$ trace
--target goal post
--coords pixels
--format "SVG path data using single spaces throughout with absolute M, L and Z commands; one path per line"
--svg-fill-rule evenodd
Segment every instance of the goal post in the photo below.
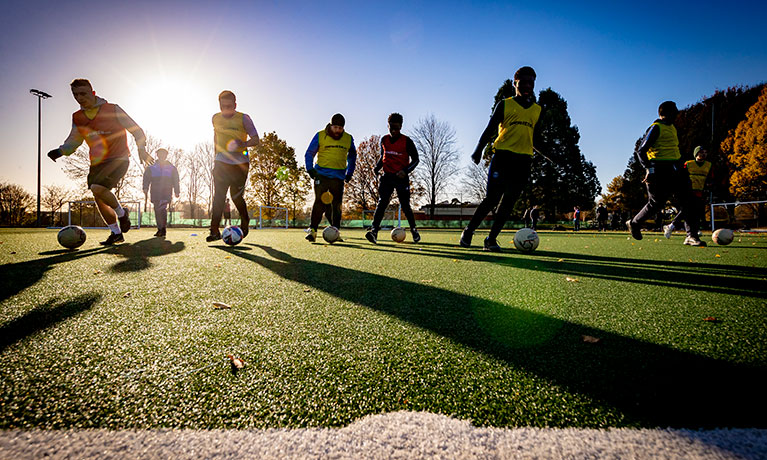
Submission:
M 248 211 L 252 223 L 250 227 L 259 229 L 268 228 L 282 228 L 287 229 L 289 224 L 288 215 L 288 208 L 284 207 L 266 206 L 258 205 L 257 208 L 249 209 Z M 258 221 L 257 227 L 254 221 L 257 215 Z
M 76 225 L 88 229 L 104 229 L 108 228 L 97 208 L 95 200 L 77 200 L 75 201 L 68 201 L 67 217 L 68 225 Z M 140 229 L 142 216 L 141 205 L 140 201 L 122 201 L 121 205 L 128 213 L 131 220 L 131 228 Z
M 381 228 L 388 228 L 401 227 L 402 213 L 401 205 L 396 208 L 388 207 L 384 213 L 381 223 Z M 365 228 L 372 226 L 375 210 L 362 210 L 362 226 Z
M 716 207 L 724 207 L 726 211 L 728 206 L 733 206 L 733 215 L 736 221 L 738 220 L 739 208 L 740 206 L 749 207 L 748 205 L 763 205 L 767 204 L 767 200 L 762 200 L 758 201 L 746 201 L 744 202 L 740 201 L 716 203 L 710 203 L 710 221 L 711 231 L 716 230 Z M 760 226 L 760 220 L 764 219 L 764 216 L 759 216 L 757 212 L 757 226 Z M 727 220 L 729 221 L 730 212 L 724 211 L 727 215 Z

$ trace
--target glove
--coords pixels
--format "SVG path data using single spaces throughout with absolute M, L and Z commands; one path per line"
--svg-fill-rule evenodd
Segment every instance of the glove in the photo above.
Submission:
M 480 162 L 482 155 L 480 150 L 476 150 L 471 156 L 472 161 L 476 164 L 478 165 Z
M 346 175 L 345 180 L 346 183 L 350 182 L 352 178 L 352 176 L 353 175 L 350 174 Z
M 58 158 L 62 157 L 63 155 L 62 151 L 58 148 L 48 152 L 47 155 L 49 158 L 55 162 Z
M 318 175 L 317 171 L 315 169 L 311 169 L 307 171 L 309 175 L 312 179 L 317 179 Z

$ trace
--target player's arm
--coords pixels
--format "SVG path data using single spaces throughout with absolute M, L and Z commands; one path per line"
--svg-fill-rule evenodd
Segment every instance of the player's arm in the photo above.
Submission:
M 479 164 L 484 150 L 488 143 L 497 137 L 499 124 L 503 121 L 505 101 L 501 100 L 496 106 L 486 128 L 481 135 L 478 143 L 471 157 L 475 164 Z
M 146 138 L 144 132 L 136 123 L 122 108 L 115 104 L 115 112 L 118 120 L 123 127 L 134 137 L 137 147 L 139 158 L 141 162 L 150 165 L 154 163 L 154 159 L 146 152 Z
M 407 166 L 405 170 L 406 174 L 410 174 L 418 165 L 420 161 L 418 151 L 413 141 L 408 136 L 406 143 L 406 149 L 407 153 L 410 158 L 410 162 L 408 166 Z
M 356 149 L 353 138 L 352 136 L 350 147 L 347 154 L 347 165 L 345 179 L 346 182 L 349 182 L 351 179 L 356 166 L 356 162 L 357 154 Z
M 177 168 L 176 169 L 174 165 L 172 174 L 173 188 L 174 189 L 176 198 L 180 197 L 180 183 L 179 176 Z
M 258 146 L 260 143 L 260 139 L 257 131 L 252 120 L 249 115 L 243 113 L 243 124 L 245 129 L 248 134 L 249 138 L 247 142 L 242 146 L 246 148 Z
M 318 152 L 319 148 L 319 133 L 317 133 L 312 139 L 307 150 L 305 154 L 305 166 L 306 170 L 312 179 L 316 179 L 317 173 L 314 167 L 314 158 Z
M 150 168 L 145 168 L 143 175 L 143 191 L 145 195 L 147 195 L 149 191 L 152 178 L 152 174 Z
M 61 146 L 48 152 L 47 155 L 51 160 L 55 161 L 62 156 L 68 156 L 75 152 L 80 145 L 85 141 L 74 123 L 73 124 L 69 135 Z
M 653 167 L 652 161 L 647 158 L 647 152 L 652 145 L 657 141 L 660 133 L 660 128 L 656 125 L 652 125 L 646 132 L 643 140 L 636 152 L 637 159 L 643 167 L 649 170 Z M 654 170 L 649 173 L 653 174 Z

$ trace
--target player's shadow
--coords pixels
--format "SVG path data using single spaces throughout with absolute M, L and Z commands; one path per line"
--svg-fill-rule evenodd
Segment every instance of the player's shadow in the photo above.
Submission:
M 723 426 L 766 426 L 767 396 L 762 388 L 767 372 L 766 367 L 744 365 L 713 359 L 532 312 L 516 307 L 435 287 L 315 261 L 299 259 L 273 248 L 250 244 L 265 251 L 265 256 L 234 250 L 233 254 L 256 263 L 286 279 L 297 282 L 336 297 L 397 318 L 504 361 L 509 366 L 529 371 L 548 381 L 618 408 L 627 416 L 627 422 L 650 426 L 708 427 Z M 585 343 L 582 336 L 598 337 L 600 343 Z
M 495 254 L 436 243 L 428 246 L 380 245 L 360 245 L 359 248 L 374 251 L 409 253 L 440 258 L 478 261 L 512 266 L 516 268 L 562 274 L 568 276 L 585 277 L 650 285 L 762 298 L 767 298 L 767 283 L 764 279 L 764 272 L 763 268 L 693 262 L 651 260 L 625 257 L 610 257 L 577 253 L 537 250 L 531 256 L 514 251 Z
M 0 352 L 17 342 L 37 332 L 53 326 L 90 309 L 100 300 L 101 296 L 93 293 L 87 293 L 68 300 L 62 301 L 58 299 L 53 299 L 33 309 L 22 316 L 11 321 L 0 327 Z
M 157 257 L 179 252 L 185 249 L 185 244 L 180 241 L 174 243 L 162 238 L 150 238 L 131 244 L 126 244 L 115 246 L 109 252 L 122 256 L 126 259 L 121 261 L 110 268 L 111 271 L 119 273 L 126 272 L 133 272 L 147 269 L 152 266 L 150 258 Z
M 87 257 L 107 252 L 110 249 L 103 247 L 94 248 L 74 251 L 70 250 L 61 250 L 41 252 L 40 255 L 51 255 L 51 257 L 40 258 L 22 262 L 7 264 L 0 266 L 0 270 L 3 274 L 0 277 L 0 302 L 15 295 L 38 282 L 50 268 L 58 264 L 70 262 Z

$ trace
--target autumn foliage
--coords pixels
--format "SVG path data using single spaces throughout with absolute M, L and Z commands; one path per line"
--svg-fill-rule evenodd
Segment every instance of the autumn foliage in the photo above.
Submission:
M 767 194 L 767 85 L 762 91 L 756 103 L 751 106 L 746 115 L 745 119 L 738 124 L 737 128 L 731 130 L 726 138 L 721 144 L 721 151 L 727 155 L 732 168 L 730 179 L 730 192 L 739 199 L 764 199 Z

